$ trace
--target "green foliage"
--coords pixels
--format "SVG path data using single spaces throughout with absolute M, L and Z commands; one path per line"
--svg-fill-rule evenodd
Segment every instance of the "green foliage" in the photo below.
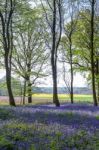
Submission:
M 91 29 L 90 25 L 91 15 L 90 9 L 80 10 L 77 20 L 75 18 L 74 22 L 77 21 L 75 29 L 73 30 L 71 38 L 73 50 L 72 49 L 73 59 L 73 67 L 75 72 L 80 72 L 87 80 L 89 85 L 92 85 L 90 84 L 91 80 L 91 47 L 91 40 L 90 42 Z M 98 57 L 99 39 L 99 31 L 97 27 L 99 26 L 99 17 L 96 13 L 95 15 L 94 20 L 94 39 L 93 43 L 94 47 L 94 54 L 95 54 L 94 58 L 95 64 Z M 69 43 L 68 36 L 64 36 L 62 39 L 62 44 L 64 48 L 63 51 L 65 51 L 66 55 L 65 57 L 66 61 L 70 62 L 69 59 L 70 54 L 68 48 L 70 44 Z M 70 31 L 72 26 L 72 21 L 71 21 L 67 23 L 65 27 L 67 30 L 67 35 Z M 98 75 L 95 75 L 95 78 L 96 84 L 98 83 L 99 79 Z M 95 69 L 95 74 L 96 72 L 96 67 Z
M 2 130 L 1 128 L 0 130 L 0 134 L 1 132 L 2 136 L 0 136 L 0 148 L 1 148 L 5 147 L 7 150 L 11 150 L 16 147 L 15 143 L 19 141 L 20 142 L 22 142 L 29 141 L 31 137 L 31 129 L 33 128 L 29 127 L 28 126 L 28 125 L 22 123 L 16 124 L 18 123 L 13 123 L 3 126 Z
M 68 147 L 72 149 L 72 148 L 76 148 L 77 150 L 81 150 L 88 149 L 93 150 L 96 144 L 96 141 L 94 146 L 92 143 L 93 143 L 93 135 L 92 138 L 90 134 L 90 137 L 87 132 L 82 130 L 83 131 L 81 131 L 76 134 L 75 134 L 72 136 L 68 138 L 67 137 L 66 143 L 68 146 Z
M 98 115 L 94 117 L 97 118 L 95 119 L 99 120 L 99 115 Z
M 19 141 L 20 142 L 29 142 L 30 140 L 30 150 L 42 150 L 46 149 L 57 150 L 61 150 L 65 148 L 63 147 L 69 147 L 67 148 L 72 149 L 74 148 L 78 150 L 82 150 L 86 149 L 93 150 L 93 149 L 98 150 L 99 148 L 99 136 L 98 134 L 92 135 L 88 135 L 90 134 L 86 131 L 85 130 L 77 131 L 77 133 L 72 133 L 74 134 L 67 136 L 65 135 L 61 132 L 60 131 L 49 133 L 44 132 L 45 130 L 45 128 L 44 123 L 42 127 L 40 126 L 38 127 L 33 124 L 29 125 L 28 123 L 28 125 L 24 123 L 20 123 L 16 122 L 17 123 L 11 123 L 7 125 L 6 125 L 1 129 L 0 130 L 0 134 L 1 132 L 2 136 L 0 136 L 0 148 L 6 147 L 5 148 L 10 150 L 16 147 L 15 143 Z M 36 139 L 37 139 L 37 141 L 33 140 Z M 3 132 L 4 131 L 6 132 Z
M 36 144 L 32 144 L 30 147 L 30 150 L 36 150 L 35 145 Z
M 8 119 L 12 119 L 14 116 L 13 115 L 13 111 L 8 110 L 6 109 L 0 108 L 0 119 L 4 120 Z
M 0 148 L 6 148 L 6 150 L 13 150 L 14 147 L 13 142 L 12 142 L 8 140 L 7 140 L 5 136 L 0 136 Z

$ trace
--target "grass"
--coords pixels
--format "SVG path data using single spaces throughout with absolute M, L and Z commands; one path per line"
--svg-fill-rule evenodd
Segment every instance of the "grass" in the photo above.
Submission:
M 52 94 L 33 94 L 32 96 L 35 103 L 35 98 L 37 101 L 37 98 L 39 102 L 44 103 L 51 103 L 52 101 Z M 74 97 L 74 101 L 77 102 L 81 102 L 92 103 L 93 102 L 92 99 L 92 95 L 85 95 L 75 94 Z M 69 94 L 59 94 L 58 97 L 59 95 L 59 99 L 61 103 L 68 102 L 70 102 L 70 98 Z
M 52 94 L 47 94 L 39 93 L 41 94 L 37 93 L 39 94 L 34 94 L 32 95 L 33 101 L 32 105 L 33 103 L 33 105 L 38 104 L 48 104 L 53 102 Z M 77 103 L 93 103 L 92 96 L 93 95 L 85 95 L 75 94 L 74 97 L 74 102 Z M 60 94 L 58 95 L 59 97 L 60 103 L 65 103 L 70 102 L 70 98 L 68 94 Z M 0 97 L 0 105 L 9 105 L 8 97 Z M 15 97 L 15 101 L 17 105 L 18 105 L 22 104 L 21 97 Z M 27 103 L 27 97 L 26 99 L 26 105 Z

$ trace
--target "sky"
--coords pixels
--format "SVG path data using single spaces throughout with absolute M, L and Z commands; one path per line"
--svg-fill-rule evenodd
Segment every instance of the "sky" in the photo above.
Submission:
M 75 77 L 74 75 L 74 87 L 86 87 L 87 86 L 87 82 L 85 78 L 79 73 L 76 73 Z M 43 87 L 52 87 L 52 78 L 51 77 L 47 77 L 43 79 L 39 79 L 39 82 L 42 83 L 38 86 Z M 58 78 L 58 87 L 64 87 L 65 85 L 63 80 L 61 76 L 59 77 Z
M 74 87 L 83 87 L 87 86 L 86 81 L 85 77 L 84 79 L 83 77 L 80 73 L 76 73 L 76 75 L 74 77 Z M 52 80 L 51 75 L 50 77 L 42 78 L 44 79 L 39 79 L 39 84 L 37 84 L 37 86 L 44 87 L 52 87 Z M 61 76 L 58 78 L 58 87 L 62 87 L 65 86 L 65 85 Z M 0 69 L 0 80 L 4 75 L 5 77 L 5 73 L 4 69 Z

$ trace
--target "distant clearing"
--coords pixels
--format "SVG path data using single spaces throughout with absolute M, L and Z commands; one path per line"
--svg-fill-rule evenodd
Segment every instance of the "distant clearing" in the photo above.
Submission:
M 41 94 L 37 93 L 39 94 L 34 94 L 32 95 L 33 99 L 33 104 L 45 104 L 52 103 L 52 94 Z M 93 102 L 92 97 L 92 95 L 78 95 L 80 94 L 76 95 L 78 94 L 74 95 L 74 101 L 77 103 L 92 103 Z M 59 94 L 59 99 L 61 103 L 65 103 L 70 102 L 70 98 L 68 94 Z M 3 105 L 8 105 L 9 104 L 8 97 L 6 96 L 0 96 L 0 104 Z M 15 97 L 16 104 L 22 104 L 22 98 L 20 97 Z M 27 96 L 26 98 L 26 105 L 27 103 Z

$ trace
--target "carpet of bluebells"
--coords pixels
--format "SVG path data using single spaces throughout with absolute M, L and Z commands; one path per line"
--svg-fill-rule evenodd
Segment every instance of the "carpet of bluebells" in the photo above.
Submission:
M 99 150 L 99 107 L 95 107 L 91 105 L 85 104 L 87 105 L 81 104 L 65 104 L 60 106 L 62 107 L 58 108 L 57 108 L 53 105 L 48 105 L 26 106 L 20 106 L 16 107 L 4 106 L 0 106 L 0 150 Z

